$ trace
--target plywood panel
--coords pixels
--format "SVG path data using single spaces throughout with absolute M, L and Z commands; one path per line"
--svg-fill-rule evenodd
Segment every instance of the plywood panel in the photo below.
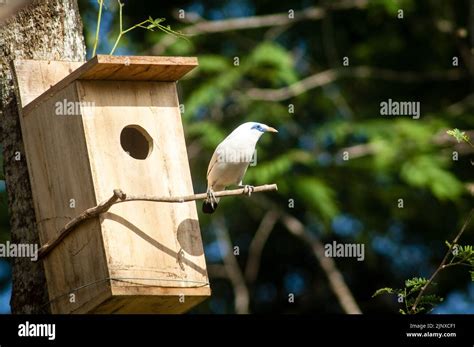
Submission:
M 111 196 L 113 189 L 120 188 L 126 193 L 171 196 L 194 194 L 193 190 L 177 97 L 175 84 L 163 82 L 136 82 L 78 81 L 80 98 L 84 103 L 92 106 L 83 108 L 85 134 L 87 141 L 93 179 L 98 200 L 104 200 Z M 123 280 L 113 282 L 113 288 L 120 287 L 149 294 L 149 290 L 144 287 L 156 288 L 156 294 L 160 294 L 160 288 L 174 288 L 178 294 L 180 288 L 199 288 L 209 293 L 208 280 L 195 202 L 177 204 L 137 201 L 115 205 L 102 218 L 104 240 L 111 278 Z M 130 125 L 139 126 L 146 131 L 153 141 L 151 153 L 146 160 L 134 159 L 122 149 L 120 141 L 121 130 Z
M 184 313 L 207 298 L 209 294 L 209 289 L 207 288 L 200 289 L 192 288 L 186 288 L 181 291 L 184 295 L 184 302 L 182 297 L 173 293 L 163 293 L 159 296 L 153 295 L 145 295 L 141 292 L 140 295 L 132 295 L 128 294 L 123 296 L 115 296 L 104 303 L 92 313 L 144 313 L 143 309 L 145 307 L 149 308 L 145 313 Z M 156 287 L 152 291 L 157 292 Z
M 81 65 L 76 69 L 43 93 L 33 102 L 23 104 L 27 111 L 35 107 L 46 99 L 76 80 L 92 80 L 137 81 L 165 81 L 170 82 L 178 80 L 198 65 L 197 57 L 171 57 L 149 56 L 120 56 L 98 55 Z M 29 61 L 18 61 L 14 64 L 24 65 L 27 66 Z
M 83 62 L 62 62 L 54 61 L 32 60 L 16 60 L 13 62 L 16 73 L 17 81 L 19 88 L 22 107 L 24 107 L 47 90 L 67 76 L 73 71 L 84 64 Z
M 179 80 L 187 73 L 198 65 L 197 58 L 193 57 L 148 56 L 121 56 L 99 55 L 92 59 L 80 69 L 77 72 L 77 79 L 108 80 L 121 80 L 150 81 L 166 81 L 170 82 Z
M 81 115 L 58 115 L 54 113 L 56 101 L 78 102 L 76 86 L 74 84 L 57 93 L 56 99 L 49 99 L 25 117 L 21 117 L 22 130 L 31 184 L 40 240 L 42 244 L 55 236 L 61 227 L 84 210 L 97 204 L 93 186 Z M 50 299 L 54 299 L 51 310 L 55 313 L 65 313 L 70 312 L 87 302 L 94 301 L 96 296 L 104 292 L 110 292 L 108 280 L 103 280 L 109 277 L 100 229 L 99 219 L 88 221 L 80 226 L 44 259 L 45 269 Z M 70 301 L 69 293 L 75 293 L 75 302 Z M 81 290 L 73 291 L 82 286 Z

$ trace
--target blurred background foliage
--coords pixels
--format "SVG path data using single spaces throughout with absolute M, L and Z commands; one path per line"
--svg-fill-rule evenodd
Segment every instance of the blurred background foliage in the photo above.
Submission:
M 207 164 L 217 144 L 238 125 L 247 121 L 263 122 L 279 129 L 277 136 L 264 135 L 258 145 L 257 166 L 249 168 L 245 180 L 247 184 L 278 183 L 279 192 L 244 198 L 225 198 L 213 217 L 199 215 L 213 294 L 211 298 L 192 311 L 203 313 L 230 313 L 238 311 L 236 281 L 225 272 L 230 254 L 219 234 L 224 230 L 230 237 L 230 245 L 239 247 L 239 254 L 234 259 L 247 287 L 248 312 L 338 313 L 343 312 L 311 247 L 292 234 L 278 216 L 262 250 L 258 273 L 254 280 L 248 280 L 246 268 L 252 249 L 252 241 L 264 217 L 275 207 L 299 220 L 311 236 L 323 242 L 360 242 L 365 244 L 366 260 L 336 259 L 336 263 L 362 312 L 399 312 L 396 298 L 385 296 L 370 298 L 376 289 L 387 286 L 400 287 L 406 278 L 430 275 L 446 251 L 445 240 L 450 240 L 459 229 L 472 205 L 473 151 L 467 145 L 459 144 L 444 134 L 450 128 L 470 129 L 474 128 L 474 99 L 472 79 L 474 75 L 473 38 L 469 33 L 469 20 L 474 21 L 474 8 L 468 1 L 360 0 L 324 1 L 176 0 L 172 2 L 125 1 L 124 18 L 126 28 L 149 17 L 164 18 L 173 29 L 193 33 L 187 41 L 157 32 L 136 30 L 126 35 L 116 54 L 198 56 L 200 66 L 179 83 L 180 100 L 185 108 L 182 114 L 195 192 L 205 192 Z M 439 276 L 437 291 L 447 299 L 434 311 L 442 313 L 474 313 L 474 287 L 466 270 L 454 269 Z M 295 11 L 295 21 L 230 30 L 226 24 L 213 31 L 202 24 L 245 17 L 252 18 L 275 14 L 288 18 L 289 10 Z M 109 53 L 118 29 L 116 1 L 106 1 L 98 53 Z M 421 118 L 417 120 L 407 116 L 380 116 L 380 102 L 389 100 L 421 102 Z M 92 50 L 98 2 L 79 0 L 89 55 Z M 0 242 L 8 239 L 8 222 L 4 189 L 1 185 Z M 326 72 L 328 81 L 306 90 L 301 80 Z M 0 288 L 7 294 L 10 274 L 5 261 L 0 261 Z M 473 227 L 463 237 L 462 243 L 473 244 Z M 300 18 L 312 8 L 320 13 L 318 18 Z M 459 57 L 459 66 L 453 68 L 453 57 Z M 459 160 L 453 161 L 453 150 L 459 151 Z M 349 66 L 343 67 L 343 57 L 349 57 Z M 290 292 L 296 297 L 293 304 L 287 299 Z M 399 199 L 403 199 L 403 208 L 399 208 Z

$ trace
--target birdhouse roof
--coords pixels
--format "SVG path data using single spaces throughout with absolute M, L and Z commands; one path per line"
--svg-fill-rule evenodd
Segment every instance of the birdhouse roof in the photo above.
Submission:
M 74 71 L 68 76 L 69 82 L 74 79 L 97 80 L 119 80 L 157 81 L 170 82 L 178 80 L 199 64 L 196 57 L 179 57 L 157 56 L 120 56 L 98 55 L 93 58 Z
M 125 81 L 148 81 L 173 82 L 178 80 L 198 65 L 197 57 L 144 56 L 121 56 L 97 55 L 85 63 L 75 62 L 44 61 L 38 60 L 15 60 L 14 64 L 24 112 L 26 113 L 50 95 L 63 89 L 68 85 L 76 80 L 102 80 Z

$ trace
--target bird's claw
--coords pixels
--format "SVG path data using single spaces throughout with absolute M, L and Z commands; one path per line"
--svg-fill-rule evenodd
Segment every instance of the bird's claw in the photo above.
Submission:
M 207 197 L 206 201 L 211 203 L 212 208 L 214 208 L 214 204 L 217 203 L 216 198 L 212 189 L 208 189 L 207 193 Z
M 254 186 L 249 185 L 245 185 L 243 186 L 244 190 L 244 194 L 249 196 L 250 197 L 253 192 L 255 188 Z

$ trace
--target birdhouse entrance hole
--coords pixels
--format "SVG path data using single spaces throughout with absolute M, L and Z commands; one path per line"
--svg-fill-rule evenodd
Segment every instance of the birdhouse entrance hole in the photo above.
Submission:
M 153 141 L 150 135 L 141 127 L 137 125 L 129 125 L 124 128 L 121 132 L 120 137 L 120 142 L 122 147 L 124 151 L 132 157 L 136 159 L 143 160 L 147 158 L 151 152 L 153 145 Z

